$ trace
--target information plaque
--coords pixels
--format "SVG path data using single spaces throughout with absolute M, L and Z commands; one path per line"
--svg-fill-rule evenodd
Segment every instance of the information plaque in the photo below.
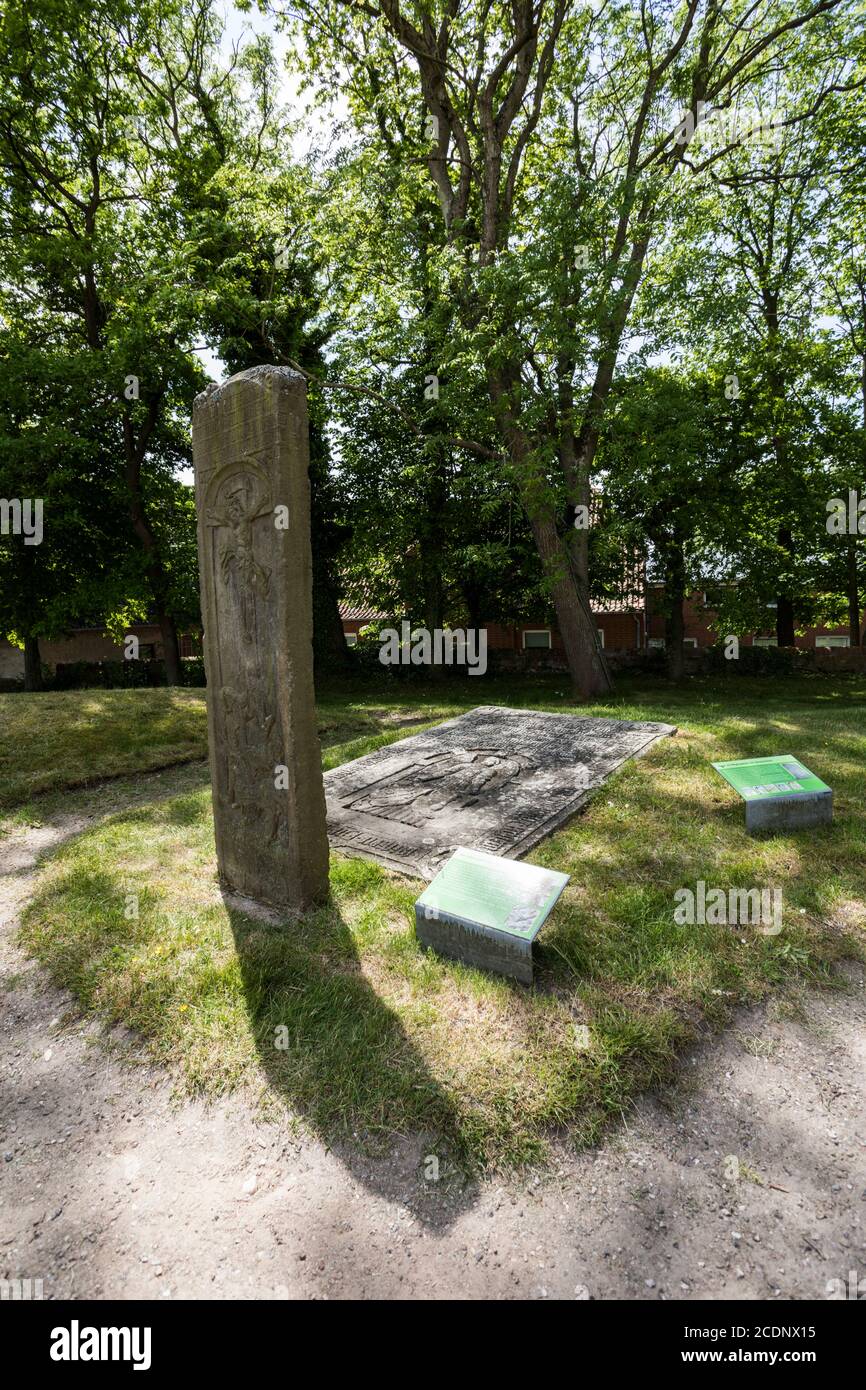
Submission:
M 492 970 L 531 985 L 533 977 L 532 943 L 570 878 L 567 874 L 461 846 L 455 851 L 415 903 L 417 939 L 439 953 L 471 965 Z
M 746 827 L 749 832 L 782 830 L 815 826 L 832 822 L 833 796 L 832 789 L 792 755 L 781 754 L 767 757 L 712 763 L 713 767 L 738 793 L 746 803 Z

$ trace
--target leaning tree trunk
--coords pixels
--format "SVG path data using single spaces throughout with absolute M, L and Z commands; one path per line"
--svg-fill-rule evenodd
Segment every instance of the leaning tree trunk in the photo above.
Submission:
M 43 686 L 41 656 L 38 638 L 34 635 L 26 635 L 24 641 L 24 690 L 30 692 L 41 691 Z
M 547 481 L 533 462 L 530 443 L 511 402 L 513 384 L 507 376 L 490 375 L 489 382 L 491 396 L 498 413 L 518 481 L 522 506 L 527 517 L 545 577 L 548 581 L 574 693 L 579 698 L 587 700 L 610 693 L 613 687 L 609 669 L 599 639 L 587 592 L 578 575 L 574 557 L 558 531 L 555 518 L 549 507 L 538 500 L 547 490 Z
M 554 521 L 549 517 L 529 516 L 530 525 L 545 575 L 550 582 L 558 629 L 562 640 L 574 692 L 584 700 L 609 693 L 612 688 L 611 678 L 598 638 L 596 627 L 587 598 L 581 593 L 564 543 L 558 534 Z

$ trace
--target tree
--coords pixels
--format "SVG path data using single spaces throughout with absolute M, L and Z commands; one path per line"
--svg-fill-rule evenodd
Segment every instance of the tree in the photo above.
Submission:
M 650 242 L 664 220 L 664 201 L 684 169 L 684 157 L 703 104 L 728 105 L 769 70 L 790 62 L 802 35 L 817 24 L 844 44 L 831 24 L 838 0 L 784 3 L 761 0 L 734 13 L 714 0 L 695 0 L 675 10 L 659 5 L 591 9 L 560 0 L 519 0 L 511 5 L 332 0 L 324 5 L 300 5 L 311 60 L 336 76 L 343 62 L 350 99 L 372 128 L 395 127 L 410 61 L 420 118 L 397 143 L 397 156 L 408 170 L 423 162 L 438 199 L 445 243 L 435 265 L 442 295 L 451 299 L 456 327 L 442 371 L 481 369 L 503 469 L 515 479 L 554 604 L 574 684 L 585 696 L 609 687 L 609 679 L 589 608 L 586 537 L 569 525 L 577 506 L 588 504 L 595 457 L 619 357 Z
M 732 529 L 737 513 L 738 441 L 717 376 L 666 368 L 642 369 L 622 378 L 613 391 L 606 426 L 600 442 L 599 459 L 604 471 L 604 499 L 619 518 L 637 528 L 650 558 L 651 569 L 664 584 L 663 609 L 666 620 L 666 646 L 669 676 L 680 681 L 684 670 L 684 601 L 690 592 L 703 587 L 708 568 L 722 549 L 732 543 Z
M 320 308 L 320 267 L 305 230 L 312 217 L 318 189 L 310 170 L 301 166 L 287 166 L 277 138 L 251 169 L 235 170 L 212 188 L 201 218 L 207 229 L 209 265 L 201 326 L 203 334 L 231 374 L 268 362 L 299 368 L 308 378 L 314 622 L 314 650 L 318 666 L 346 665 L 347 651 L 339 610 L 340 556 L 348 535 L 347 502 L 331 467 L 326 431 L 328 412 L 323 389 L 328 371 L 324 353 L 331 329 Z M 275 112 L 273 123 L 276 131 L 282 124 Z
M 50 316 L 42 315 L 39 335 L 28 336 L 20 324 L 8 323 L 0 332 L 0 498 L 10 517 L 2 517 L 5 534 L 0 534 L 0 635 L 24 648 L 26 690 L 42 688 L 40 638 L 55 638 L 84 616 L 108 611 L 124 603 L 129 592 L 137 592 L 133 552 L 125 523 L 122 498 L 117 497 L 116 470 L 111 444 L 101 434 L 89 408 L 94 386 L 84 356 L 70 357 L 53 333 Z
M 835 206 L 837 212 L 830 225 L 825 255 L 822 259 L 821 272 L 825 303 L 837 326 L 833 335 L 843 356 L 839 377 L 851 398 L 859 398 L 860 421 L 853 429 L 846 413 L 845 422 L 849 427 L 846 465 L 840 473 L 838 492 L 847 497 L 852 490 L 859 501 L 866 497 L 866 231 L 858 193 L 845 187 Z M 847 616 L 851 646 L 860 646 L 866 635 L 861 627 L 864 557 L 864 547 L 859 530 L 847 534 L 844 543 L 844 588 L 847 600 Z M 846 431 L 841 427 L 836 433 L 844 438 Z
M 51 316 L 53 343 L 90 389 L 83 416 L 114 453 L 116 485 L 107 494 L 123 497 L 128 528 L 138 547 L 150 606 L 160 627 L 169 684 L 180 681 L 177 617 L 190 609 L 172 565 L 186 547 L 177 544 L 165 504 L 177 466 L 188 461 L 188 425 L 193 397 L 206 381 L 194 350 L 217 246 L 210 221 L 211 189 L 225 177 L 226 166 L 253 168 L 270 131 L 269 69 L 258 40 L 238 51 L 224 64 L 218 57 L 220 29 L 210 0 L 150 0 L 142 6 L 115 0 L 65 10 L 48 0 L 11 0 L 0 19 L 0 232 L 4 248 L 3 316 L 38 340 L 46 315 Z M 106 494 L 94 489 L 87 504 L 98 513 Z

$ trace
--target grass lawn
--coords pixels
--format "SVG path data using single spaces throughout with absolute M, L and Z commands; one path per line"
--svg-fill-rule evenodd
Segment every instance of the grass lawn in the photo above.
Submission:
M 207 721 L 204 689 L 164 689 L 88 690 L 33 694 L 0 692 L 0 811 L 17 808 L 39 795 L 85 786 L 101 779 L 157 769 L 207 757 Z M 390 702 L 375 701 L 372 712 L 365 707 L 363 697 L 352 700 L 339 694 L 320 702 L 319 733 L 327 760 L 330 747 L 357 736 L 361 752 L 376 746 L 377 734 L 386 738 L 408 720 L 440 718 L 459 707 L 452 702 L 427 701 L 426 714 L 413 713 L 413 704 L 394 700 L 392 689 Z
M 133 1028 L 190 1092 L 209 1096 L 244 1086 L 269 1106 L 288 1105 L 325 1138 L 371 1139 L 399 1132 L 422 1132 L 431 1151 L 471 1167 L 539 1162 L 555 1132 L 588 1143 L 645 1088 L 672 1075 L 678 1050 L 701 1031 L 724 1023 L 732 1005 L 778 991 L 791 1006 L 803 981 L 832 981 L 834 961 L 863 951 L 866 920 L 866 680 L 759 681 L 732 678 L 671 688 L 664 682 L 619 682 L 614 699 L 575 712 L 667 720 L 681 731 L 617 773 L 582 813 L 527 857 L 571 874 L 571 881 L 537 943 L 536 986 L 530 990 L 423 953 L 415 942 L 413 904 L 421 885 L 369 863 L 332 855 L 332 903 L 300 924 L 274 928 L 227 910 L 217 888 L 208 790 L 122 813 L 70 843 L 48 862 L 21 932 L 24 944 L 78 1000 L 84 1012 Z M 148 691 L 2 697 L 14 732 L 40 733 L 29 758 L 41 768 L 46 749 L 56 749 L 64 777 L 79 763 L 64 742 L 87 730 L 90 777 L 116 772 L 124 755 L 141 768 L 164 762 L 166 747 L 204 750 L 201 692 Z M 572 709 L 560 678 L 420 687 L 394 682 L 321 691 L 319 709 L 327 767 L 430 722 L 481 702 Z M 711 759 L 794 753 L 835 788 L 835 825 L 759 841 L 745 836 L 743 805 L 711 769 Z M 783 888 L 783 932 L 768 937 L 751 928 L 674 925 L 674 892 L 701 879 L 712 887 Z M 16 752 L 6 766 L 6 786 L 32 791 Z
M 207 756 L 207 729 L 204 690 L 166 689 L 90 690 L 37 693 L 0 693 L 0 808 L 9 809 L 26 802 L 34 796 L 85 785 L 98 779 L 157 768 Z

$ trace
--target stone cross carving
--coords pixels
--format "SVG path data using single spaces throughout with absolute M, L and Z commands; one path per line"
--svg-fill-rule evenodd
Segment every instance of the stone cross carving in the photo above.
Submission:
M 328 895 L 328 850 L 323 783 L 314 699 L 312 641 L 312 582 L 306 391 L 304 378 L 287 368 L 260 366 L 238 374 L 220 386 L 212 385 L 194 401 L 193 438 L 210 757 L 218 865 L 224 888 L 295 916 Z

